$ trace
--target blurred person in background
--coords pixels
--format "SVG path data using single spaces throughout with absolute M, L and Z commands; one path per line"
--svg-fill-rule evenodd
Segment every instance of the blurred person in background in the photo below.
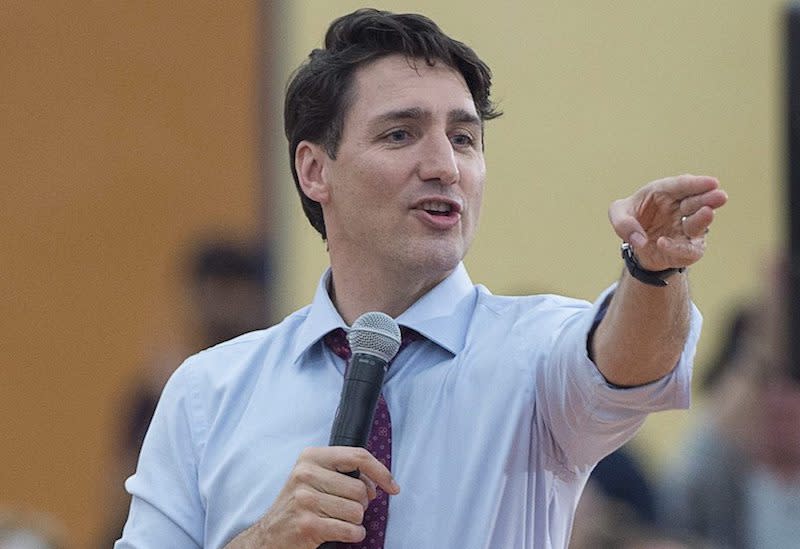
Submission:
M 592 471 L 576 510 L 569 549 L 591 549 L 603 546 L 614 532 L 618 516 L 623 514 L 631 524 L 653 525 L 655 521 L 653 491 L 650 480 L 640 466 L 632 450 L 626 445 L 602 459 Z
M 628 447 L 622 447 L 599 462 L 591 474 L 577 507 L 569 549 L 713 549 L 713 546 L 696 536 L 680 535 L 662 528 L 656 519 L 655 489 L 651 480 L 640 466 L 634 451 Z
M 64 528 L 52 517 L 46 513 L 25 511 L 15 509 L 0 507 L 0 549 L 66 549 Z
M 119 538 L 127 515 L 130 498 L 123 488 L 124 480 L 134 472 L 139 452 L 164 384 L 175 369 L 187 356 L 247 332 L 268 327 L 271 322 L 270 299 L 270 271 L 266 244 L 260 240 L 245 241 L 229 239 L 203 238 L 190 247 L 182 269 L 187 291 L 187 312 L 188 336 L 184 342 L 177 336 L 171 346 L 145 362 L 140 374 L 126 396 L 119 416 L 121 420 L 117 430 L 117 449 L 111 456 L 110 472 L 105 493 L 108 499 L 105 503 L 106 525 L 98 547 L 108 548 Z
M 635 516 L 637 523 L 648 525 L 654 524 L 656 520 L 654 488 L 651 480 L 641 465 L 637 455 L 630 445 L 626 445 L 601 460 L 591 473 L 589 482 L 594 484 L 608 500 L 627 505 Z
M 246 242 L 205 240 L 196 245 L 186 270 L 190 295 L 190 321 L 194 325 L 197 336 L 195 352 L 257 329 L 262 329 L 270 324 L 272 314 L 270 308 L 271 293 L 270 288 L 271 273 L 267 245 L 261 240 Z
M 665 527 L 675 531 L 701 535 L 723 548 L 740 549 L 786 549 L 800 547 L 800 381 L 791 378 L 786 360 L 788 337 L 799 337 L 787 331 L 787 287 L 786 264 L 777 260 L 768 276 L 764 291 L 754 302 L 739 307 L 732 316 L 730 327 L 716 359 L 705 376 L 703 387 L 708 397 L 704 417 L 697 429 L 690 433 L 674 464 L 666 473 L 659 491 L 660 515 Z

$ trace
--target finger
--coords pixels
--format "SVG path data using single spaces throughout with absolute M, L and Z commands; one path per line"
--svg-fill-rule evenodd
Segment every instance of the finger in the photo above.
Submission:
M 366 528 L 360 524 L 356 524 L 331 518 L 321 518 L 322 524 L 320 530 L 322 534 L 319 544 L 327 542 L 360 543 L 366 538 Z
M 674 238 L 662 236 L 657 240 L 656 245 L 662 255 L 669 258 L 669 264 L 678 267 L 691 265 L 700 260 L 705 252 L 705 241 L 702 237 L 690 240 L 683 238 Z
M 645 231 L 635 216 L 631 215 L 629 204 L 631 199 L 620 199 L 612 202 L 608 210 L 609 220 L 613 228 L 616 233 L 623 241 L 628 242 L 636 248 L 642 248 L 647 242 L 647 237 Z
M 366 474 L 360 475 L 360 479 L 364 484 L 366 488 L 368 500 L 371 501 L 377 497 L 377 492 L 375 483 Z
M 668 193 L 674 197 L 681 198 L 705 193 L 713 190 L 719 188 L 719 182 L 715 177 L 700 175 L 685 174 L 678 176 L 670 177 L 658 180 L 654 184 L 658 190 Z
M 296 481 L 317 491 L 360 503 L 365 510 L 370 500 L 368 488 L 363 480 L 332 471 L 312 462 L 304 462 L 296 465 L 293 474 Z
M 697 195 L 687 197 L 681 200 L 679 207 L 680 214 L 688 216 L 692 214 L 704 206 L 708 206 L 715 209 L 721 207 L 727 202 L 728 196 L 726 192 L 721 189 L 713 189 L 713 190 Z
M 308 488 L 299 488 L 295 494 L 295 498 L 298 504 L 299 508 L 307 510 L 318 516 L 332 518 L 355 524 L 361 524 L 363 520 L 364 508 L 357 502 Z
M 335 446 L 317 450 L 327 450 L 318 453 L 318 463 L 325 468 L 345 473 L 351 471 L 359 470 L 362 474 L 366 474 L 372 481 L 388 493 L 393 495 L 399 493 L 400 488 L 396 483 L 390 471 L 376 458 L 364 448 L 340 447 Z
M 704 206 L 692 214 L 680 217 L 680 222 L 683 233 L 689 239 L 701 238 L 707 233 L 708 229 L 714 218 L 714 210 L 708 206 Z

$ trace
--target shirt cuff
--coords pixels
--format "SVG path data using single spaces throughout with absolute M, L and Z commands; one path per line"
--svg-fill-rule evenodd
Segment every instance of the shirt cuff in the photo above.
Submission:
M 672 371 L 661 378 L 645 384 L 636 386 L 619 386 L 608 381 L 596 366 L 591 351 L 591 341 L 597 327 L 605 316 L 617 285 L 616 283 L 604 291 L 593 304 L 594 313 L 591 324 L 588 328 L 586 341 L 587 355 L 594 366 L 592 373 L 596 387 L 600 389 L 609 403 L 613 402 L 623 406 L 636 402 L 640 408 L 645 403 L 645 411 L 650 412 L 668 409 L 686 409 L 691 405 L 691 379 L 694 358 L 702 327 L 702 315 L 694 304 L 690 303 L 690 324 L 688 334 L 678 361 Z

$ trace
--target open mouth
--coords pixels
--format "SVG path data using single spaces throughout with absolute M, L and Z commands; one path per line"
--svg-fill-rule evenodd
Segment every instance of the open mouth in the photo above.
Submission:
M 452 212 L 452 205 L 442 202 L 429 201 L 422 203 L 420 207 L 425 211 L 431 215 L 438 216 L 449 216 Z

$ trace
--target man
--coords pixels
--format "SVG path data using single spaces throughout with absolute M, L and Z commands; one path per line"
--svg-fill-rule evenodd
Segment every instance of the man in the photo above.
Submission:
M 129 520 L 118 548 L 144 547 L 315 548 L 323 542 L 365 543 L 357 547 L 415 548 L 565 547 L 581 488 L 595 463 L 631 437 L 651 410 L 688 405 L 690 363 L 699 331 L 699 314 L 691 307 L 684 268 L 702 258 L 706 230 L 727 197 L 712 177 L 681 176 L 652 182 L 608 210 L 614 231 L 628 244 L 629 272 L 594 304 L 555 296 L 497 297 L 471 282 L 461 262 L 476 230 L 485 176 L 483 124 L 498 115 L 489 99 L 490 72 L 470 48 L 444 35 L 432 21 L 421 16 L 359 10 L 332 23 L 324 44 L 294 76 L 287 93 L 285 121 L 295 179 L 307 217 L 327 242 L 331 267 L 321 280 L 313 302 L 271 329 L 241 337 L 189 359 L 168 382 L 146 440 L 136 474 L 126 484 L 133 497 Z M 391 428 L 390 468 L 365 449 L 326 446 L 346 367 L 328 336 L 370 310 L 387 313 L 419 336 L 395 356 L 382 389 L 391 426 L 372 431 L 384 437 Z M 388 510 L 370 516 L 389 493 Z M 340 473 L 360 470 L 360 479 Z

